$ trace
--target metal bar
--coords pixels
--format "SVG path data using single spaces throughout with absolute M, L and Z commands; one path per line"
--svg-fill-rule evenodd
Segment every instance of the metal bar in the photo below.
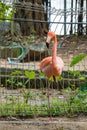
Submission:
M 41 121 L 42 120 L 37 121 L 35 120 L 23 121 L 25 120 L 21 121 L 23 120 L 18 120 L 14 117 L 13 116 L 14 121 L 0 121 L 0 124 L 6 124 L 4 125 L 11 124 L 22 124 L 20 125 L 27 124 L 73 124 L 74 126 L 75 122 L 77 124 L 82 123 L 80 124 L 86 125 L 86 122 L 82 121 L 78 122 L 79 121 L 63 121 L 61 122 L 57 120 L 52 122 L 44 119 Z M 15 121 L 16 120 L 18 121 Z
M 87 33 L 87 0 L 86 1 L 86 35 Z
M 65 11 L 64 16 L 64 24 L 65 22 L 64 27 L 64 35 L 66 35 L 66 0 L 64 0 L 64 13 Z
M 73 0 L 71 0 L 71 21 L 73 24 L 73 10 L 72 12 L 73 6 Z M 72 34 L 73 30 L 72 23 L 71 26 L 70 34 Z
M 50 21 L 38 20 L 29 19 L 19 18 L 11 18 L 13 19 L 5 18 L 0 18 L 0 20 L 4 20 L 2 21 L 6 20 L 13 21 L 13 20 L 17 22 L 17 21 L 24 22 L 31 22 L 44 23 L 48 23 L 61 24 L 87 24 L 87 22 L 72 22 L 74 23 L 70 22 L 54 22 Z

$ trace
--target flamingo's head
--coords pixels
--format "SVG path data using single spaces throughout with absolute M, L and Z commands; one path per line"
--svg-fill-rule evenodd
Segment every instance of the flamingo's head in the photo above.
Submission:
M 55 33 L 51 31 L 49 31 L 47 35 L 46 45 L 48 49 L 49 48 L 49 44 L 51 40 L 55 35 Z

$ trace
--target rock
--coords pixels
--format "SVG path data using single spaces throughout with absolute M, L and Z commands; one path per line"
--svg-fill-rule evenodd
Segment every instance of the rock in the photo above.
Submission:
M 36 43 L 32 44 L 29 46 L 30 50 L 37 51 L 35 52 L 39 51 L 37 52 L 43 52 L 47 50 L 46 47 L 46 43 L 44 42 L 39 42 L 41 43 Z
M 0 22 L 0 36 L 5 33 L 10 31 L 11 29 L 11 22 Z M 19 24 L 15 22 L 14 25 L 14 31 L 18 33 L 20 33 L 21 32 L 20 27 L 20 25 Z
M 23 59 L 21 61 L 25 62 L 30 61 L 37 61 L 41 60 L 47 56 L 48 54 L 48 50 L 47 50 L 45 42 L 41 42 L 37 43 L 34 43 L 30 45 L 29 44 L 29 49 L 27 50 L 25 55 Z

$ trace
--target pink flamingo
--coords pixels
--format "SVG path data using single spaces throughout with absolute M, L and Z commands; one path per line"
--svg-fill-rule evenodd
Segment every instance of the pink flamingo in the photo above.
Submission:
M 54 42 L 52 50 L 52 56 L 47 57 L 43 59 L 39 65 L 40 68 L 39 68 L 41 72 L 43 72 L 48 78 L 48 79 L 52 76 L 55 82 L 56 82 L 56 76 L 60 76 L 64 67 L 64 63 L 62 59 L 61 58 L 57 56 L 57 38 L 55 33 L 50 31 L 49 30 L 47 37 L 46 44 L 49 49 L 49 44 L 52 38 L 54 41 Z M 50 109 L 49 94 L 48 96 L 48 101 L 49 105 L 48 103 Z
M 61 58 L 57 56 L 57 40 L 56 36 L 54 32 L 49 31 L 48 34 L 46 42 L 47 47 L 49 48 L 49 44 L 52 38 L 54 41 L 54 42 L 52 50 L 52 56 L 47 57 L 42 60 L 39 66 L 40 67 L 40 71 L 43 72 L 49 79 L 52 75 L 55 82 L 56 80 L 56 76 L 60 76 L 64 67 L 64 63 L 62 59 Z

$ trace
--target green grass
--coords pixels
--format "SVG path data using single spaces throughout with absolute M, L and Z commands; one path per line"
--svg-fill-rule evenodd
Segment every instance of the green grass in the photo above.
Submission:
M 52 115 L 55 116 L 65 116 L 63 115 L 70 116 L 77 115 L 81 113 L 86 114 L 87 112 L 87 105 L 86 101 L 81 100 L 78 96 L 78 98 L 71 97 L 73 98 L 71 98 L 68 100 L 64 102 L 65 101 L 59 101 L 55 98 L 56 99 L 51 100 L 50 104 L 50 108 L 49 110 L 48 104 L 47 102 L 42 104 L 32 104 L 20 102 L 13 101 L 8 103 L 2 103 L 0 106 L 0 116 L 14 116 L 18 115 L 21 116 L 19 115 L 24 116 L 48 116 L 50 115 L 50 111 Z

